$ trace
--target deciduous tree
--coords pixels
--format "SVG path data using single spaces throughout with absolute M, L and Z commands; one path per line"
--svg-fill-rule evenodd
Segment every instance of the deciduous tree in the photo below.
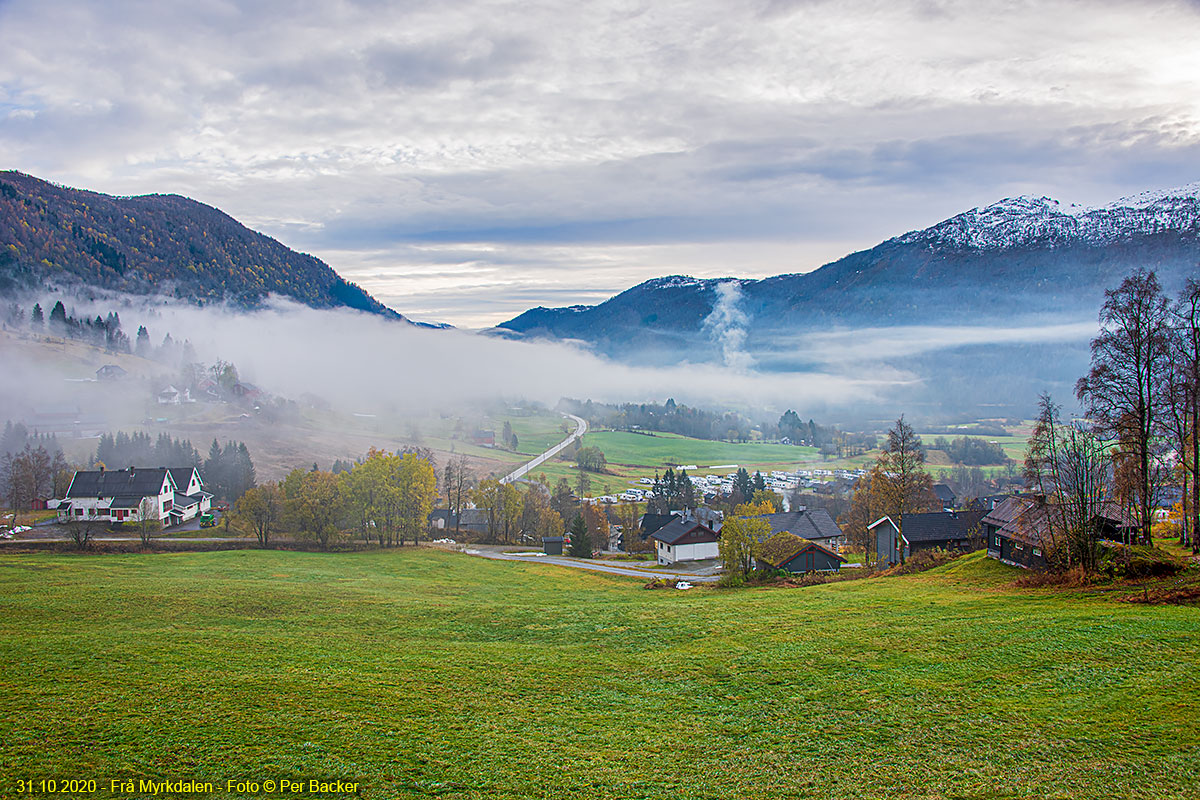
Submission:
M 269 545 L 271 534 L 280 520 L 283 510 L 283 495 L 277 483 L 270 482 L 248 490 L 236 503 L 235 512 L 239 517 L 248 521 L 254 529 L 259 545 L 264 547 Z
M 1160 468 L 1166 376 L 1169 354 L 1168 330 L 1171 321 L 1169 304 L 1154 273 L 1139 269 L 1117 288 L 1106 292 L 1099 318 L 1101 331 L 1091 344 L 1092 364 L 1089 373 L 1078 381 L 1075 393 L 1084 404 L 1086 411 L 1108 437 L 1123 440 L 1122 458 L 1133 473 L 1135 495 L 1133 504 L 1145 541 L 1150 539 L 1155 497 L 1155 477 Z

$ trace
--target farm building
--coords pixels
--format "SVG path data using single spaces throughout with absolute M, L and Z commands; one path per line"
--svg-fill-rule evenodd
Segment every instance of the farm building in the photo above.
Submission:
M 106 381 L 119 380 L 127 376 L 127 371 L 119 365 L 107 364 L 96 370 L 96 376 L 97 380 Z
M 455 515 L 451 509 L 433 509 L 428 518 L 428 523 L 432 529 L 484 534 L 488 534 L 488 516 L 483 510 L 463 508 L 460 515 Z
M 658 563 L 662 565 L 685 561 L 697 561 L 717 558 L 719 537 L 712 529 L 702 523 L 692 520 L 677 518 L 650 535 L 655 540 Z
M 755 560 L 759 567 L 769 567 L 795 573 L 802 573 L 818 571 L 839 571 L 841 564 L 847 560 L 834 551 L 823 545 L 788 533 L 783 533 L 772 537 L 763 543 Z
M 983 532 L 986 538 L 987 555 L 1004 563 L 1028 569 L 1046 569 L 1052 554 L 1053 538 L 1050 532 L 1050 506 L 1039 496 L 1011 496 L 982 518 Z M 1105 502 L 1093 520 L 1095 539 L 1135 540 L 1139 532 L 1138 524 L 1115 504 Z

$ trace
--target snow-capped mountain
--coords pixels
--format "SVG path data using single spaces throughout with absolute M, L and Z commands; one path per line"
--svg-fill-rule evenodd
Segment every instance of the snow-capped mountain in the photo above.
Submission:
M 746 319 L 746 346 L 760 367 L 788 369 L 803 360 L 805 336 L 838 328 L 959 325 L 1004 327 L 1095 319 L 1105 292 L 1138 267 L 1155 270 L 1167 291 L 1173 291 L 1200 266 L 1200 187 L 1199 183 L 1175 189 L 1143 193 L 1099 207 L 1065 205 L 1049 198 L 1017 197 L 967 211 L 923 230 L 906 233 L 807 273 L 784 274 L 764 279 L 703 279 L 673 275 L 646 281 L 594 307 L 534 308 L 500 326 L 509 337 L 573 339 L 615 358 L 652 363 L 677 363 L 680 359 L 721 361 L 725 348 L 706 323 L 720 302 Z M 1036 354 L 1027 349 L 1008 364 L 1026 369 L 1033 386 L 1041 379 L 1037 370 L 1059 358 L 1051 350 Z M 976 350 L 971 357 L 971 368 L 1004 369 L 990 351 Z M 720 283 L 736 282 L 738 292 L 717 291 Z
M 996 249 L 1042 245 L 1053 247 L 1068 243 L 1109 244 L 1131 240 L 1137 237 L 1168 232 L 1187 233 L 1194 236 L 1200 231 L 1200 182 L 1174 189 L 1151 191 L 1117 200 L 1102 207 L 1094 208 L 1074 204 L 1064 205 L 1052 198 L 1023 196 L 1005 199 L 991 205 L 964 212 L 927 229 L 904 234 L 892 241 L 903 244 L 917 244 L 932 248 L 942 247 Z

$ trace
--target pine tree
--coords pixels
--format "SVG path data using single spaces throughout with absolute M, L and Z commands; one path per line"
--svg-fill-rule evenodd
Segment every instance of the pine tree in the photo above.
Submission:
M 56 302 L 50 314 L 49 319 L 52 328 L 57 327 L 61 331 L 65 331 L 68 327 L 67 317 L 65 308 L 61 300 Z
M 32 311 L 30 325 L 33 330 L 42 330 L 45 325 L 43 311 L 40 304 L 35 304 Z
M 152 354 L 152 347 L 147 327 L 143 325 L 138 328 L 136 337 L 135 350 L 136 355 L 143 358 L 149 358 Z

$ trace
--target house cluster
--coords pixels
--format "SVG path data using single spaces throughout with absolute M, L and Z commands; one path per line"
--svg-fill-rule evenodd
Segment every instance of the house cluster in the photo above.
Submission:
M 800 509 L 792 511 L 760 515 L 770 526 L 770 533 L 759 538 L 760 551 L 756 559 L 758 565 L 794 572 L 837 571 L 846 560 L 839 552 L 845 542 L 844 534 L 825 509 Z M 641 520 L 642 534 L 654 540 L 658 564 L 666 566 L 680 562 L 718 559 L 721 522 L 719 513 L 702 508 L 677 514 L 646 514 Z
M 768 490 L 784 495 L 795 489 L 809 490 L 818 493 L 833 493 L 837 490 L 850 490 L 861 476 L 867 474 L 863 469 L 849 470 L 801 469 L 793 472 L 775 471 L 762 474 Z M 703 496 L 707 502 L 720 495 L 728 495 L 733 489 L 737 472 L 702 474 L 695 474 L 696 465 L 681 465 L 678 470 L 687 472 L 698 496 Z M 648 487 L 654 483 L 652 478 L 641 478 L 638 482 L 640 486 L 628 489 L 617 495 L 606 495 L 588 499 L 601 503 L 638 502 L 646 500 L 653 492 Z M 719 468 L 735 468 L 739 465 L 723 465 Z
M 210 511 L 212 495 L 205 491 L 203 480 L 198 470 L 192 467 L 178 468 L 130 468 L 122 470 L 77 471 L 74 476 L 64 498 L 57 505 L 58 519 L 65 522 L 96 520 L 113 522 L 140 521 L 144 515 L 169 527 L 183 523 Z

